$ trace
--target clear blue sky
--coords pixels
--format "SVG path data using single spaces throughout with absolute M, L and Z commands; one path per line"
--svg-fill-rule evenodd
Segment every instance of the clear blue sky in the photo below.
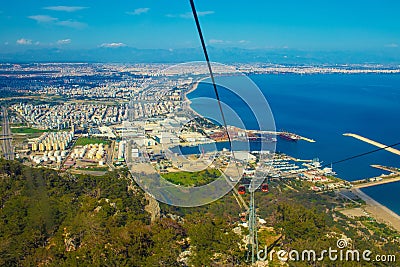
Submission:
M 205 36 L 208 44 L 221 47 L 266 48 L 282 48 L 320 50 L 343 50 L 398 49 L 400 45 L 400 0 L 303 0 L 279 0 L 274 1 L 264 0 L 248 1 L 220 0 L 197 0 L 196 3 Z M 149 1 L 121 0 L 11 0 L 0 3 L 0 52 L 4 53 L 33 48 L 60 47 L 75 49 L 85 48 L 128 46 L 140 48 L 165 48 L 169 49 L 191 47 L 198 47 L 199 43 L 188 0 L 153 0 Z

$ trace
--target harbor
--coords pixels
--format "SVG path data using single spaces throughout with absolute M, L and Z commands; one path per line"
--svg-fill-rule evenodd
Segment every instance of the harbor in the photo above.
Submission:
M 392 183 L 400 181 L 400 171 L 398 168 L 379 165 L 373 164 L 371 167 L 389 172 L 389 174 L 383 174 L 379 176 L 365 179 L 357 180 L 351 182 L 353 188 L 363 188 L 380 185 L 385 184 Z
M 260 135 L 266 134 L 276 136 L 278 136 L 286 140 L 291 141 L 296 141 L 301 140 L 306 141 L 312 143 L 313 143 L 317 142 L 313 139 L 298 135 L 298 134 L 293 133 L 285 131 L 270 131 L 252 130 L 247 130 L 246 132 L 253 134 L 262 134 Z

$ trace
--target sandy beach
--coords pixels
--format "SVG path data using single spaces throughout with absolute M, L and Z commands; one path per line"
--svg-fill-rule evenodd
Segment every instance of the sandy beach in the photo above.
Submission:
M 353 193 L 358 196 L 366 202 L 365 211 L 378 221 L 381 222 L 385 223 L 391 226 L 395 229 L 400 232 L 400 216 L 395 213 L 383 205 L 373 199 L 364 193 L 359 189 L 352 189 Z
M 203 81 L 208 79 L 211 77 L 206 77 L 202 78 L 197 81 L 193 84 L 192 88 L 185 92 L 185 100 L 190 104 L 191 102 L 187 96 L 190 93 L 197 89 L 198 85 Z
M 190 93 L 197 89 L 198 85 L 203 81 L 209 78 L 210 77 L 204 77 L 195 82 L 191 88 L 187 91 L 184 93 L 185 101 L 188 104 L 183 106 L 185 107 L 191 111 L 195 116 L 202 117 L 198 112 L 197 112 L 190 106 L 192 102 L 191 101 L 187 96 Z

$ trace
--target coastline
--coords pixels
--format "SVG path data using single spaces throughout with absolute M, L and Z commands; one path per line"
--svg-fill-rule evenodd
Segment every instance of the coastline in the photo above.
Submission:
M 187 100 L 188 106 L 192 111 L 195 111 L 191 108 L 190 107 L 191 102 L 190 99 L 186 96 L 190 93 L 196 90 L 201 82 L 205 80 L 209 79 L 209 77 L 205 77 L 203 78 L 202 78 L 195 82 L 191 88 L 187 91 L 186 91 L 184 95 L 185 99 L 186 102 Z
M 356 195 L 366 202 L 366 206 L 364 207 L 365 211 L 369 213 L 374 218 L 378 221 L 387 224 L 392 227 L 399 232 L 400 232 L 400 216 L 385 206 L 370 197 L 359 189 L 352 189 L 351 191 Z
M 396 231 L 400 232 L 400 216 L 382 204 L 378 202 L 357 188 L 350 189 L 353 193 L 353 194 L 358 196 L 358 197 L 366 202 L 366 206 L 362 208 L 372 217 L 379 222 L 384 223 L 395 229 Z M 190 93 L 197 89 L 199 84 L 203 81 L 209 79 L 209 77 L 204 77 L 195 82 L 189 90 L 185 92 L 185 99 L 188 103 L 187 108 L 189 108 L 192 112 L 201 117 L 201 115 L 194 110 L 190 106 L 191 102 L 187 96 Z
M 184 93 L 185 102 L 188 104 L 183 106 L 185 107 L 196 116 L 202 118 L 203 116 L 194 110 L 191 106 L 191 100 L 186 96 L 190 93 L 196 90 L 201 82 L 207 79 L 209 79 L 209 77 L 204 77 L 195 82 L 191 88 Z

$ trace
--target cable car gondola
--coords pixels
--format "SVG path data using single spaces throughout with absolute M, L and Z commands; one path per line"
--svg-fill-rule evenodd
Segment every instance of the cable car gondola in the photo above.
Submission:
M 238 188 L 238 192 L 240 195 L 244 195 L 246 192 L 245 186 L 244 185 L 240 185 Z
M 262 192 L 269 192 L 269 188 L 268 184 L 262 184 L 261 189 Z
M 240 218 L 240 221 L 244 223 L 245 222 L 247 222 L 247 217 L 246 219 L 247 214 L 244 212 L 243 212 L 239 214 Z

